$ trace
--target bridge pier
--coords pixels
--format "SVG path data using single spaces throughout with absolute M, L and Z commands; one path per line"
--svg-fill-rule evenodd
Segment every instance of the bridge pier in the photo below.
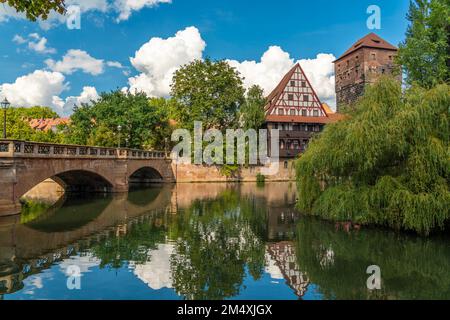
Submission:
M 16 166 L 14 160 L 2 160 L 0 163 L 0 217 L 4 216 L 8 216 L 17 214 L 21 212 L 21 205 L 19 199 L 15 196 L 16 174 Z
M 21 211 L 21 203 L 19 202 L 14 203 L 12 202 L 5 202 L 4 200 L 0 200 L 0 217 L 16 215 L 20 213 Z

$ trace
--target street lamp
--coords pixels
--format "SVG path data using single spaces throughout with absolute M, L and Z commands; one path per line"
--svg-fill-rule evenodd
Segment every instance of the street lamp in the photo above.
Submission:
M 121 139 L 121 133 L 122 127 L 123 126 L 119 125 L 118 124 L 117 129 L 119 133 L 118 142 L 118 147 L 120 150 L 121 145 L 120 147 Z
M 10 105 L 10 103 L 7 99 L 6 96 L 3 101 L 2 100 L 1 105 L 4 110 L 4 115 L 3 132 L 3 139 L 5 139 L 7 138 L 6 131 L 6 113 L 7 109 Z

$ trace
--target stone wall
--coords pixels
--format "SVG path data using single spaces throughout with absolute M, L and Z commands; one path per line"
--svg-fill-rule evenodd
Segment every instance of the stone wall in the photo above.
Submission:
M 220 167 L 216 166 L 199 165 L 189 164 L 172 164 L 172 167 L 177 183 L 204 182 L 255 182 L 257 179 L 257 174 L 261 172 L 262 166 L 241 167 L 235 175 L 231 177 L 227 177 L 221 173 Z M 295 160 L 280 160 L 278 173 L 274 175 L 265 175 L 266 181 L 295 181 Z

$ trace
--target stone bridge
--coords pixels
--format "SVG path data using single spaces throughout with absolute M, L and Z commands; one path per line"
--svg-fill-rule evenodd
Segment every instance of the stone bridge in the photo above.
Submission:
M 0 140 L 0 216 L 10 215 L 20 213 L 21 209 L 20 198 L 35 186 L 49 178 L 54 180 L 63 186 L 67 192 L 127 192 L 131 183 L 175 182 L 176 178 L 169 155 L 160 151 L 149 151 L 119 148 L 109 148 L 29 142 L 13 140 Z

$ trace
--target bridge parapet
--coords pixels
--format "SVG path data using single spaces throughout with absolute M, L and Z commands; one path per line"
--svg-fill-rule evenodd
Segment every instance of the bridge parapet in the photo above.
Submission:
M 22 157 L 29 158 L 73 158 L 96 159 L 134 159 L 138 160 L 153 159 L 168 159 L 170 154 L 162 151 L 146 150 L 123 148 L 113 148 L 77 145 L 68 145 L 25 141 L 17 140 L 4 140 L 0 140 L 0 158 L 11 158 Z

